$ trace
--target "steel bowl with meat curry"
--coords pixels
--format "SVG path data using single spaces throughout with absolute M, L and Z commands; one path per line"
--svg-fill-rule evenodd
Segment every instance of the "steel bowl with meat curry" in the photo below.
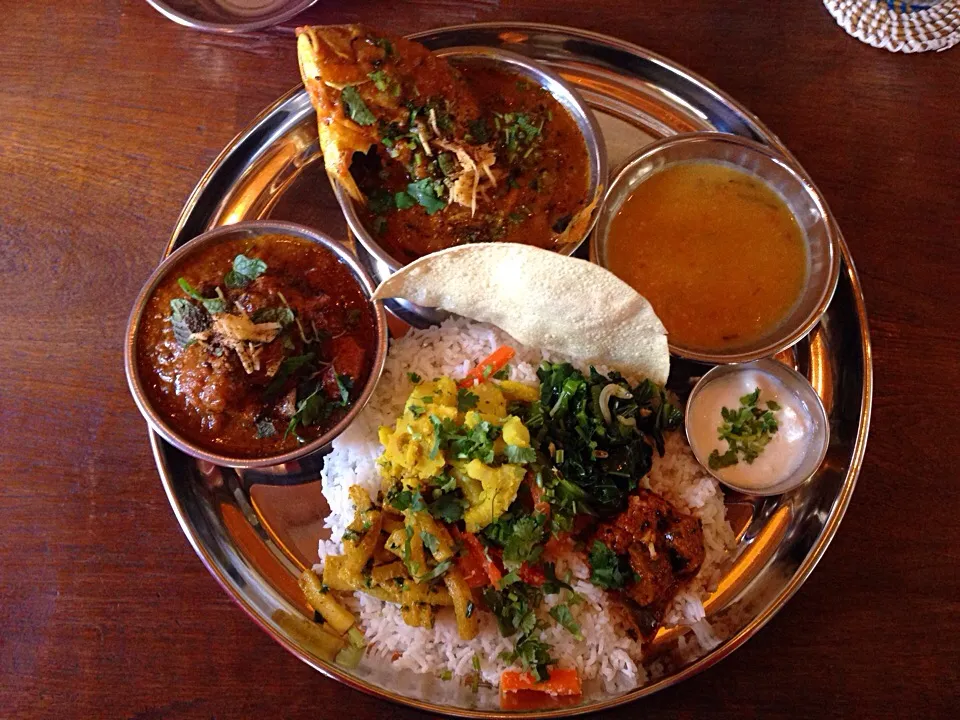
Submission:
M 256 459 L 282 456 L 310 444 L 344 419 L 364 389 L 378 358 L 378 313 L 349 267 L 329 249 L 301 237 L 277 233 L 234 236 L 201 247 L 167 269 L 143 304 L 136 333 L 135 350 L 136 373 L 143 396 L 168 429 L 188 443 L 219 457 Z

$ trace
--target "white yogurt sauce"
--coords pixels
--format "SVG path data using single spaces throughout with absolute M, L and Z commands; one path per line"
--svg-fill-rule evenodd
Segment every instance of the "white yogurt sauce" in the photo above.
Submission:
M 722 375 L 711 381 L 701 389 L 691 406 L 686 421 L 691 442 L 697 454 L 704 463 L 715 448 L 722 456 L 729 448 L 727 441 L 718 439 L 718 427 L 722 425 L 721 408 L 726 407 L 735 411 L 741 406 L 740 398 L 760 388 L 758 407 L 766 409 L 766 401 L 774 400 L 781 408 L 773 414 L 778 423 L 778 430 L 751 465 L 741 457 L 737 464 L 714 471 L 719 478 L 739 488 L 760 490 L 774 486 L 795 471 L 804 459 L 814 428 L 812 419 L 804 404 L 777 378 L 760 370 L 746 370 Z

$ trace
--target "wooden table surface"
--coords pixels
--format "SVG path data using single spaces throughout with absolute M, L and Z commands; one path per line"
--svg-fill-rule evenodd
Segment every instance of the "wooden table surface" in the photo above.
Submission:
M 274 644 L 230 601 L 194 555 L 167 505 L 146 440 L 146 428 L 126 389 L 120 345 L 132 300 L 160 256 L 184 199 L 221 148 L 263 108 L 299 81 L 291 27 L 242 37 L 209 37 L 170 23 L 140 0 L 77 0 L 67 5 L 5 2 L 0 50 L 0 620 L 0 718 L 90 718 L 331 717 L 416 716 L 325 679 Z M 561 23 L 617 35 L 668 56 L 708 78 L 748 106 L 789 146 L 822 188 L 844 231 L 863 283 L 874 341 L 876 389 L 869 446 L 856 493 L 839 533 L 819 567 L 786 609 L 738 652 L 704 674 L 625 709 L 649 717 L 956 717 L 960 709 L 960 491 L 960 410 L 960 50 L 909 56 L 873 49 L 844 34 L 817 0 L 759 3 L 754 0 L 526 0 L 321 2 L 304 17 L 314 22 L 367 21 L 402 33 L 462 22 L 513 19 Z

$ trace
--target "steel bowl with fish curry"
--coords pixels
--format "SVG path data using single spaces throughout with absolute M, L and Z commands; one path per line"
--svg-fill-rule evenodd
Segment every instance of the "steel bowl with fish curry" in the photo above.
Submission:
M 595 205 L 590 192 L 588 151 L 581 128 L 551 92 L 525 76 L 474 58 L 448 61 L 414 42 L 359 26 L 299 27 L 298 53 L 304 84 L 317 111 L 320 141 L 327 171 L 361 207 L 357 214 L 366 231 L 402 264 L 450 246 L 480 242 L 518 242 L 556 250 L 582 237 Z

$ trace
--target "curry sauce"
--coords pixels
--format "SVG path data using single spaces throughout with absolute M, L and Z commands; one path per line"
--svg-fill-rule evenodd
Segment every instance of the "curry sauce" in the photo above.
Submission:
M 550 92 L 518 74 L 480 64 L 460 66 L 460 70 L 469 80 L 474 101 L 465 110 L 480 109 L 474 117 L 442 98 L 428 99 L 422 108 L 411 110 L 413 126 L 421 114 L 428 118 L 423 133 L 413 135 L 387 131 L 382 142 L 365 155 L 355 154 L 351 171 L 368 202 L 360 211 L 361 221 L 388 252 L 404 263 L 435 251 L 460 244 L 478 242 L 519 242 L 555 250 L 567 225 L 588 205 L 588 158 L 585 142 L 576 122 Z M 475 206 L 454 202 L 455 178 L 471 155 L 489 158 L 488 172 L 477 178 Z M 456 151 L 456 141 L 462 141 L 468 149 L 468 158 Z M 414 150 L 403 157 L 397 152 L 400 147 Z M 461 138 L 454 137 L 461 126 L 467 127 Z

